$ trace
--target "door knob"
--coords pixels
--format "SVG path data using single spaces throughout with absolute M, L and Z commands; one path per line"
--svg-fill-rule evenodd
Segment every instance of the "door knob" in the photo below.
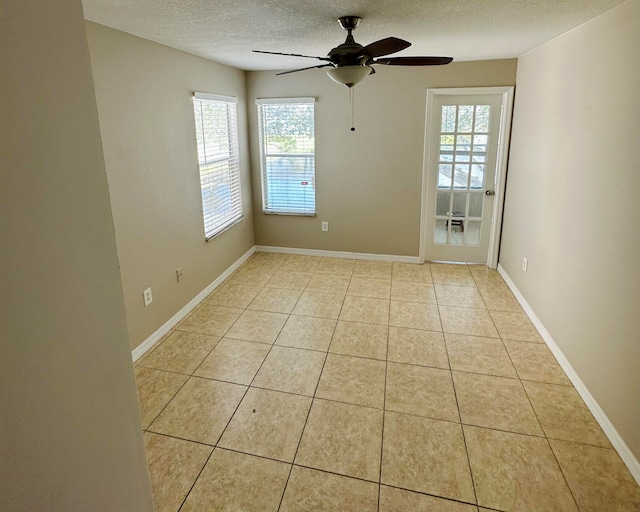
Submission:
M 486 190 L 485 193 L 485 195 L 490 196 L 492 196 L 496 193 L 492 190 Z

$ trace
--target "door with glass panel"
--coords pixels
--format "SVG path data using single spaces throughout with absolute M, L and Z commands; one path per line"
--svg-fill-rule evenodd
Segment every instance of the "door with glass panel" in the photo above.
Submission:
M 492 231 L 500 130 L 504 94 L 485 94 L 453 95 L 435 94 L 431 97 L 427 135 L 427 171 L 425 245 L 426 260 L 483 263 L 487 263 L 490 236 Z

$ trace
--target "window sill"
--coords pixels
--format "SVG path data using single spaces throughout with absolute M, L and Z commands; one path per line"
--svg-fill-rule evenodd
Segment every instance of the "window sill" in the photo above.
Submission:
M 263 210 L 262 214 L 269 215 L 274 215 L 293 216 L 310 217 L 314 217 L 318 215 L 315 212 L 311 213 L 296 212 L 274 211 L 267 211 Z

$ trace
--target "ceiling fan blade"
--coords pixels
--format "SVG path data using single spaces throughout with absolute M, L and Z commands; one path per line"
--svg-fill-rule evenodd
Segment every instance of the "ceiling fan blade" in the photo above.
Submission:
M 395 37 L 390 37 L 373 42 L 362 48 L 360 54 L 369 56 L 371 58 L 387 55 L 401 51 L 411 46 L 411 43 Z
M 397 57 L 377 59 L 372 63 L 376 64 L 406 66 L 431 66 L 448 64 L 454 60 L 450 57 L 417 56 L 409 56 L 407 57 Z
M 276 73 L 276 76 L 281 75 L 307 70 L 312 69 L 328 67 L 333 67 L 333 64 L 321 64 L 323 65 L 314 66 L 303 68 Z
M 286 56 L 300 57 L 317 59 L 326 61 L 330 61 L 330 59 L 325 57 L 311 56 L 299 54 L 287 53 L 275 52 L 256 50 L 252 50 L 253 52 L 267 54 Z

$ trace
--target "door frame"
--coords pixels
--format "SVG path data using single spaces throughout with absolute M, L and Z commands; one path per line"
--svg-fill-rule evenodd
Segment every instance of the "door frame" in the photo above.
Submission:
M 509 149 L 514 93 L 514 86 L 501 86 L 499 87 L 443 88 L 431 88 L 427 90 L 422 185 L 419 258 L 422 263 L 426 261 L 426 238 L 425 234 L 428 214 L 427 207 L 427 197 L 430 174 L 438 170 L 429 170 L 430 152 L 430 129 L 433 113 L 433 104 L 435 96 L 448 95 L 446 96 L 502 94 L 502 107 L 497 158 L 496 163 L 496 183 L 487 261 L 488 268 L 497 269 L 499 247 L 502 224 L 502 217 Z

